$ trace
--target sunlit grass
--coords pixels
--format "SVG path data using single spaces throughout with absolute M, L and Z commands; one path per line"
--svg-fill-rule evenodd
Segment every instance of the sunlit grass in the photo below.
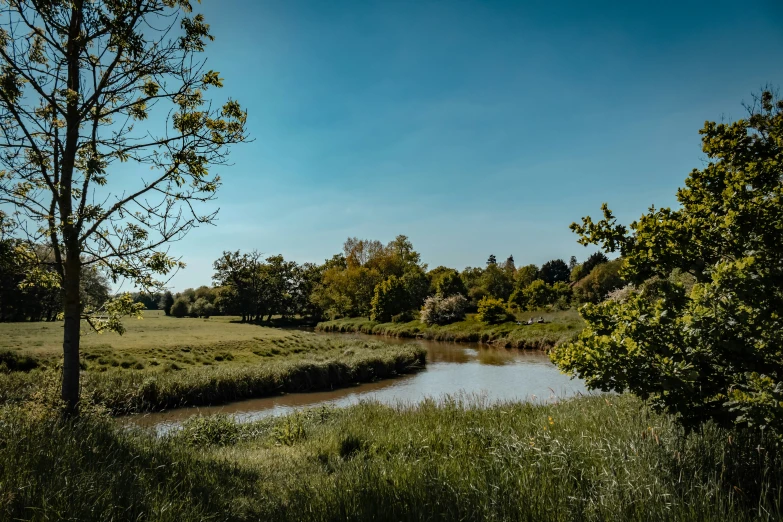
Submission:
M 354 332 L 408 338 L 418 337 L 431 340 L 459 342 L 472 342 L 491 343 L 509 348 L 546 349 L 571 339 L 583 329 L 584 323 L 576 310 L 548 312 L 522 312 L 516 315 L 518 323 L 511 321 L 496 325 L 486 325 L 476 320 L 474 315 L 469 315 L 465 320 L 442 326 L 429 326 L 417 320 L 404 323 L 378 323 L 365 318 L 349 318 L 319 323 L 316 330 L 326 332 Z M 544 323 L 525 324 L 528 319 L 544 318 Z
M 109 334 L 85 336 L 82 350 L 83 396 L 87 401 L 103 405 L 116 413 L 157 410 L 181 406 L 214 404 L 229 401 L 284 393 L 330 389 L 389 377 L 424 366 L 424 349 L 413 346 L 393 346 L 380 342 L 369 342 L 323 336 L 311 333 L 232 323 L 231 318 L 177 319 L 153 312 L 145 314 L 145 319 L 129 321 L 126 335 Z M 0 333 L 14 334 L 0 340 L 0 402 L 21 402 L 33 394 L 57 371 L 61 356 L 61 328 L 50 324 L 35 328 L 36 323 L 0 323 Z M 29 348 L 16 345 L 34 334 Z M 12 371 L 19 365 L 25 365 L 24 371 Z

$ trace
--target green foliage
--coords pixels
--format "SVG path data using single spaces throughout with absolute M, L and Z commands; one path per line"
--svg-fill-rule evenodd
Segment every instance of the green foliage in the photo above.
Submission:
M 188 315 L 190 306 L 189 301 L 185 298 L 180 297 L 175 300 L 170 310 L 170 314 L 175 317 L 180 318 L 184 317 Z
M 561 259 L 554 259 L 543 264 L 539 272 L 539 277 L 545 282 L 550 285 L 560 281 L 565 282 L 569 281 L 570 277 L 570 270 L 565 262 Z
M 570 287 L 567 283 L 560 281 L 551 286 L 540 279 L 537 279 L 525 288 L 515 291 L 510 298 L 510 302 L 514 304 L 522 310 L 536 310 L 551 305 L 557 304 L 559 309 L 567 309 L 572 297 L 572 292 Z
M 516 290 L 524 289 L 537 279 L 541 279 L 538 268 L 535 264 L 531 264 L 518 268 L 514 276 L 514 285 Z
M 174 302 L 174 298 L 171 292 L 167 290 L 160 298 L 158 304 L 158 308 L 164 311 L 165 315 L 170 315 L 171 309 Z
M 196 317 L 205 317 L 207 318 L 215 314 L 215 309 L 214 305 L 204 298 L 202 297 L 195 300 L 196 301 L 190 305 L 189 311 L 189 315 Z
M 496 264 L 489 264 L 482 275 L 479 282 L 480 286 L 484 290 L 486 295 L 503 300 L 507 300 L 513 290 L 513 285 L 512 272 L 505 270 Z
M 552 359 L 565 371 L 583 377 L 591 388 L 632 392 L 651 401 L 656 408 L 674 413 L 689 427 L 711 419 L 723 425 L 738 424 L 783 436 L 783 328 L 780 323 L 783 298 L 783 183 L 779 169 L 783 162 L 783 104 L 766 91 L 751 109 L 748 118 L 729 123 L 707 122 L 701 132 L 703 149 L 711 161 L 704 169 L 692 171 L 677 196 L 681 209 L 651 209 L 628 228 L 618 224 L 607 206 L 603 205 L 603 219 L 596 223 L 589 218 L 571 226 L 583 244 L 600 244 L 608 252 L 619 251 L 625 263 L 621 275 L 636 288 L 622 301 L 613 300 L 582 308 L 587 327 L 577 341 L 554 350 Z M 693 279 L 691 287 L 671 276 L 688 272 Z
M 602 252 L 595 252 L 587 258 L 587 260 L 582 264 L 583 270 L 585 275 L 589 274 L 594 268 L 600 265 L 609 261 L 608 257 Z
M 603 263 L 595 266 L 589 274 L 584 277 L 574 286 L 573 291 L 576 300 L 583 303 L 589 302 L 596 303 L 605 299 L 610 292 L 618 288 L 622 287 L 625 283 L 620 273 L 623 263 L 622 259 L 617 259 L 610 262 Z
M 386 245 L 379 241 L 350 238 L 344 242 L 342 263 L 333 263 L 324 269 L 321 283 L 315 287 L 311 299 L 331 318 L 350 316 L 369 316 L 372 312 L 372 303 L 377 285 L 393 276 L 403 280 L 408 294 L 408 307 L 416 309 L 427 295 L 430 282 L 425 273 L 426 265 L 421 264 L 420 257 L 406 236 L 400 235 Z
M 387 322 L 391 320 L 392 316 L 399 314 L 409 308 L 409 295 L 403 280 L 395 276 L 391 276 L 376 286 L 374 295 L 371 304 L 371 321 Z
M 434 292 L 441 297 L 446 298 L 455 295 L 467 295 L 467 290 L 464 283 L 456 270 L 449 269 L 449 270 L 436 279 L 434 281 Z
M 483 297 L 478 304 L 478 311 L 475 317 L 481 322 L 490 325 L 500 323 L 506 321 L 508 314 L 503 300 L 490 297 Z

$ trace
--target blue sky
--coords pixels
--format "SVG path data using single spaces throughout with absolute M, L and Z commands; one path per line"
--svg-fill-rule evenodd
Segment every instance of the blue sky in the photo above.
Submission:
M 206 0 L 196 9 L 204 13 L 216 40 L 207 50 L 208 68 L 219 70 L 226 83 L 219 95 L 237 98 L 249 111 L 249 130 L 255 141 L 232 150 L 233 166 L 219 169 L 224 182 L 218 196 L 218 226 L 198 228 L 171 249 L 189 264 L 170 283 L 177 289 L 210 283 L 213 261 L 224 250 L 256 250 L 296 260 L 320 262 L 340 250 L 345 237 L 358 236 L 388 241 L 398 234 L 408 235 L 429 266 L 482 266 L 491 252 L 501 259 L 513 253 L 518 265 L 589 254 L 567 227 L 585 214 L 596 215 L 605 200 L 623 222 L 630 222 L 650 206 L 674 206 L 674 193 L 691 169 L 704 164 L 698 133 L 705 120 L 737 119 L 745 114 L 741 104 L 766 84 L 783 85 L 783 4 L 776 1 L 722 2 L 640 2 L 294 1 Z

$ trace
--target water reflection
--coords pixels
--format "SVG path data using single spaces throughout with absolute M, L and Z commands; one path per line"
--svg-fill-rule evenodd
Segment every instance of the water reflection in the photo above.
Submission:
M 221 412 L 234 415 L 239 421 L 250 421 L 268 416 L 288 413 L 300 408 L 322 405 L 345 406 L 369 399 L 391 404 L 399 402 L 414 403 L 429 397 L 463 394 L 480 395 L 490 402 L 510 400 L 545 400 L 550 398 L 570 396 L 586 390 L 581 381 L 572 380 L 560 373 L 543 353 L 491 347 L 475 344 L 459 344 L 418 340 L 384 339 L 391 343 L 417 343 L 427 348 L 427 367 L 420 372 L 382 381 L 329 391 L 285 395 L 242 401 L 214 407 L 187 408 L 129 418 L 130 422 L 144 426 L 153 426 L 160 432 L 168 429 L 194 414 L 209 414 Z M 377 337 L 350 334 L 352 337 L 377 339 Z

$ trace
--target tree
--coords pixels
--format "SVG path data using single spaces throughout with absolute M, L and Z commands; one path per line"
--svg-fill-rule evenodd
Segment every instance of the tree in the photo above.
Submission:
M 480 285 L 484 290 L 486 295 L 498 298 L 502 300 L 507 300 L 513 290 L 513 286 L 512 273 L 501 268 L 496 264 L 490 264 L 484 271 L 480 279 Z
M 561 259 L 554 259 L 543 264 L 540 270 L 540 278 L 544 280 L 548 284 L 553 284 L 559 281 L 568 282 L 570 277 L 570 271 L 567 264 Z
M 488 259 L 487 262 L 487 266 L 493 265 L 497 265 L 497 263 L 496 256 L 493 254 L 491 254 Z
M 198 204 L 213 200 L 221 178 L 209 172 L 211 166 L 226 163 L 228 145 L 244 141 L 246 115 L 237 102 L 229 100 L 219 108 L 212 107 L 204 91 L 223 85 L 218 73 L 204 68 L 204 61 L 198 57 L 212 37 L 202 15 L 192 16 L 188 0 L 105 1 L 51 0 L 43 2 L 20 1 L 6 2 L 0 26 L 0 61 L 2 69 L 0 85 L 0 164 L 0 203 L 11 205 L 23 230 L 31 231 L 26 242 L 51 244 L 64 301 L 62 396 L 70 413 L 76 412 L 79 398 L 79 349 L 82 308 L 79 289 L 82 264 L 99 266 L 115 280 L 125 278 L 144 290 L 162 284 L 155 279 L 183 265 L 165 250 L 166 243 L 181 238 L 196 225 L 212 222 L 216 212 L 198 213 Z M 139 312 L 125 296 L 106 309 L 110 311 L 109 321 L 90 320 L 95 327 L 122 331 L 121 315 Z M 159 109 L 160 129 L 151 123 L 137 125 Z M 118 172 L 124 172 L 116 191 L 112 191 Z
M 461 278 L 456 270 L 450 270 L 439 277 L 435 283 L 435 293 L 439 296 L 445 298 L 455 295 L 467 295 L 467 290 Z
M 261 254 L 257 251 L 241 254 L 238 250 L 233 252 L 225 251 L 213 264 L 214 271 L 213 280 L 218 286 L 226 287 L 230 290 L 224 295 L 223 305 L 241 316 L 242 322 L 258 320 L 262 311 L 260 307 L 260 301 L 263 288 L 263 281 L 261 271 Z
M 539 270 L 537 266 L 533 264 L 529 264 L 518 269 L 514 276 L 514 286 L 516 290 L 522 290 L 528 286 L 537 279 L 540 279 Z
M 389 322 L 393 316 L 398 314 L 408 309 L 409 297 L 403 281 L 395 276 L 391 276 L 376 286 L 371 305 L 371 320 L 381 322 Z
M 572 227 L 583 244 L 598 244 L 607 252 L 619 252 L 623 259 L 622 275 L 632 286 L 625 298 L 587 305 L 580 310 L 587 326 L 577 341 L 557 347 L 551 357 L 566 372 L 583 377 L 589 387 L 605 390 L 630 391 L 650 401 L 655 408 L 674 413 L 689 428 L 711 419 L 720 424 L 760 428 L 783 437 L 783 328 L 780 321 L 783 308 L 783 128 L 783 104 L 766 91 L 749 109 L 749 117 L 730 123 L 707 122 L 702 130 L 702 149 L 710 161 L 702 170 L 693 170 L 677 194 L 679 210 L 652 208 L 627 228 L 619 223 L 604 203 L 602 220 L 595 222 L 588 217 Z M 690 288 L 679 277 L 687 273 L 693 278 Z
M 608 257 L 602 252 L 595 252 L 587 258 L 583 265 L 583 276 L 589 274 L 596 266 L 600 265 L 609 261 Z
M 512 275 L 516 272 L 516 268 L 514 259 L 513 255 L 510 255 L 504 263 L 502 268 L 507 272 Z
M 172 316 L 179 318 L 185 317 L 189 312 L 190 304 L 188 300 L 179 296 L 174 302 L 171 308 L 170 312 Z
M 158 304 L 158 308 L 164 311 L 165 315 L 170 316 L 171 308 L 174 302 L 174 298 L 170 291 L 166 290 L 161 297 Z

